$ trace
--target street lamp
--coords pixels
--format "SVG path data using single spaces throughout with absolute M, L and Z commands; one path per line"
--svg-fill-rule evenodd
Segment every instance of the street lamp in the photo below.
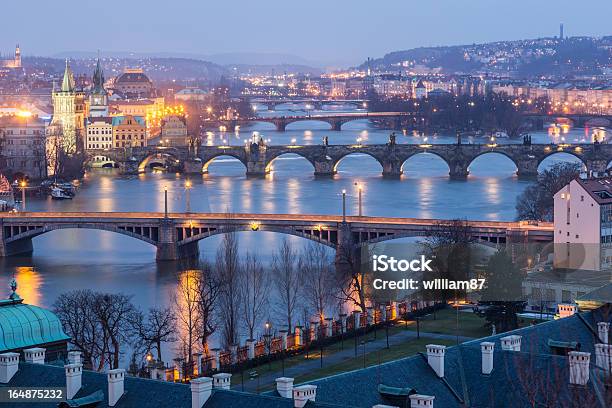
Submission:
M 360 183 L 356 182 L 355 185 L 357 187 L 358 191 L 358 216 L 360 217 L 363 215 L 362 210 L 362 186 Z
M 190 203 L 190 190 L 192 186 L 192 184 L 190 180 L 188 180 L 185 182 L 186 200 L 186 213 L 190 213 L 191 212 Z
M 27 182 L 24 180 L 23 179 L 20 183 L 21 190 L 22 194 L 22 211 L 25 212 L 26 210 L 26 203 L 25 190 L 27 186 Z
M 342 222 L 345 223 L 346 221 L 346 191 L 344 188 L 342 191 Z

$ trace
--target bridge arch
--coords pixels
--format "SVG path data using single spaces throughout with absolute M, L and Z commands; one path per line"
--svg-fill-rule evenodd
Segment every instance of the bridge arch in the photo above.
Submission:
M 434 151 L 420 151 L 410 155 L 403 160 L 400 167 L 402 173 L 409 171 L 411 171 L 409 165 L 408 167 L 408 162 L 412 160 L 413 162 L 422 159 L 426 159 L 433 158 L 437 162 L 441 162 L 446 165 L 446 175 L 450 170 L 450 165 L 445 157 L 441 155 Z
M 247 164 L 245 163 L 244 158 L 238 155 L 231 152 L 220 152 L 214 155 L 210 155 L 203 159 L 202 172 L 204 173 L 208 173 L 210 165 L 215 161 L 221 159 L 235 159 L 239 161 L 243 165 L 246 170 Z
M 273 162 L 281 157 L 290 158 L 297 158 L 301 161 L 305 160 L 310 164 L 313 169 L 315 169 L 315 165 L 313 161 L 304 153 L 299 150 L 301 149 L 293 149 L 290 151 L 284 151 L 277 154 L 267 159 L 265 169 L 266 173 L 272 171 L 273 167 Z
M 471 174 L 473 169 L 469 170 L 475 163 L 478 164 L 478 161 L 482 161 L 483 156 L 489 156 L 489 158 L 503 158 L 504 163 L 510 161 L 515 168 L 513 172 L 518 172 L 518 165 L 514 157 L 503 151 L 492 150 L 488 151 L 484 151 L 479 153 L 470 160 L 467 167 Z
M 340 156 L 334 158 L 333 169 L 333 173 L 337 173 L 339 166 L 343 160 L 350 156 L 354 156 L 365 155 L 370 157 L 374 159 L 380 166 L 380 171 L 385 168 L 382 160 L 378 157 L 372 153 L 368 151 L 354 150 L 356 151 L 350 151 L 345 153 Z
M 172 162 L 176 163 L 180 162 L 178 156 L 171 152 L 165 151 L 160 151 L 148 155 L 143 159 L 139 163 L 138 168 L 138 172 L 141 173 L 146 172 L 147 167 L 149 167 L 153 164 L 158 163 L 165 165 Z
M 288 129 L 290 125 L 293 128 L 293 124 L 300 122 L 325 123 L 331 126 L 329 130 L 333 129 L 333 125 L 330 120 L 325 119 L 321 118 L 320 119 L 315 117 L 307 117 L 309 118 L 299 119 L 287 119 L 285 123 L 285 129 Z M 304 130 L 300 128 L 299 129 L 291 129 L 294 130 Z M 308 128 L 308 126 L 305 127 Z
M 91 224 L 87 223 L 83 224 L 58 224 L 48 223 L 48 224 L 35 227 L 14 235 L 5 238 L 5 242 L 8 244 L 27 239 L 31 239 L 49 232 L 68 229 L 86 229 L 93 230 L 108 231 L 131 237 L 143 241 L 152 245 L 156 246 L 159 235 L 158 227 L 154 226 L 141 227 L 125 226 L 119 226 L 100 224 Z
M 265 131 L 276 130 L 276 127 L 274 121 L 270 120 L 266 120 L 265 118 L 258 118 L 260 119 L 256 119 L 248 121 L 247 124 L 249 128 L 257 126 L 260 130 Z
M 548 159 L 551 159 L 556 156 L 558 157 L 561 156 L 570 156 L 578 160 L 582 166 L 585 170 L 587 165 L 583 157 L 574 151 L 569 149 L 567 150 L 553 150 L 547 153 L 543 156 L 538 159 L 537 167 L 538 171 L 542 168 L 542 164 Z M 562 160 L 567 162 L 569 160 Z M 554 158 L 553 161 L 554 163 Z

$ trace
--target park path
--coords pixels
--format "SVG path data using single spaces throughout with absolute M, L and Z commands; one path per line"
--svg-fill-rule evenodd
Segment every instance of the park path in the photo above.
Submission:
M 244 374 L 244 384 L 238 383 L 231 388 L 237 390 L 242 390 L 250 392 L 257 392 L 264 388 L 269 389 L 271 385 L 275 384 L 275 379 L 283 376 L 282 368 L 275 371 L 259 375 L 257 379 L 250 379 L 247 371 Z M 344 349 L 323 357 L 323 367 L 333 365 L 350 359 L 355 358 L 354 339 L 346 339 Z M 289 367 L 285 367 L 284 376 L 295 378 L 302 375 L 315 372 L 321 368 L 320 359 L 316 358 L 311 360 L 298 363 Z M 376 340 L 374 340 L 358 345 L 357 357 L 361 356 L 365 353 L 369 353 L 385 349 L 387 345 L 386 337 L 384 330 L 381 330 Z M 389 336 L 389 347 L 417 339 L 417 331 L 407 330 Z M 472 337 L 460 336 L 445 334 L 425 332 L 421 331 L 420 336 L 424 338 L 451 340 L 458 340 L 460 343 L 474 339 Z M 313 349 L 313 353 L 319 349 Z

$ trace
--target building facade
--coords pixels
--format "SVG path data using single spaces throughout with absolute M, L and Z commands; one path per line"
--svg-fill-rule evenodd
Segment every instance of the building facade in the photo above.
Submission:
M 189 141 L 186 119 L 184 116 L 174 115 L 170 115 L 161 120 L 161 141 L 163 141 L 164 145 L 177 146 L 183 146 L 188 145 Z
M 58 144 L 66 153 L 73 153 L 82 147 L 85 121 L 85 95 L 82 91 L 77 89 L 73 75 L 67 60 L 61 87 L 53 90 L 52 94 L 53 108 L 53 117 L 50 126 L 51 132 L 50 136 L 61 139 Z
M 14 58 L 10 59 L 1 59 L 0 62 L 0 68 L 17 69 L 21 68 L 22 66 L 21 56 L 19 44 L 17 44 L 15 49 Z
M 123 73 L 116 78 L 114 82 L 114 87 L 115 91 L 121 93 L 124 97 L 133 98 L 131 97 L 146 98 L 154 96 L 154 90 L 152 81 L 145 75 L 142 69 L 125 69 Z
M 0 142 L 2 146 L 1 159 L 2 157 L 2 173 L 6 174 L 14 179 L 44 179 L 47 175 L 46 167 L 45 124 L 41 119 L 28 113 L 15 115 L 0 117 Z
M 139 116 L 125 115 L 125 116 L 112 117 L 113 141 L 113 145 L 115 148 L 126 147 L 143 147 L 147 145 L 147 131 L 145 119 Z
M 91 117 L 88 121 L 86 129 L 85 150 L 111 149 L 113 146 L 113 131 L 112 118 L 106 117 Z

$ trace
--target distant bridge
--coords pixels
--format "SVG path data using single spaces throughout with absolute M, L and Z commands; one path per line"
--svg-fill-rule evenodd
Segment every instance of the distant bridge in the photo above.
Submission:
M 287 125 L 295 122 L 306 121 L 319 121 L 331 124 L 331 130 L 336 131 L 340 131 L 343 124 L 351 121 L 367 119 L 384 120 L 390 123 L 390 127 L 395 129 L 401 127 L 401 124 L 414 116 L 408 113 L 396 112 L 383 112 L 363 113 L 357 112 L 355 113 L 329 114 L 296 115 L 292 116 L 258 117 L 241 119 L 221 120 L 214 120 L 205 122 L 206 128 L 213 128 L 224 127 L 227 129 L 233 129 L 237 126 L 261 122 L 265 122 L 274 124 L 277 131 L 285 131 Z
M 38 212 L 4 213 L 0 218 L 0 256 L 9 256 L 33 252 L 32 238 L 57 230 L 66 229 L 86 229 L 110 231 L 137 239 L 157 247 L 157 260 L 175 260 L 198 255 L 197 242 L 209 237 L 234 231 L 268 231 L 302 237 L 336 249 L 337 257 L 356 253 L 362 245 L 407 237 L 427 236 L 445 230 L 448 220 L 378 217 L 365 217 L 326 215 L 190 213 L 158 213 Z M 496 244 L 503 244 L 515 242 L 551 242 L 553 237 L 553 227 L 551 223 L 533 224 L 522 222 L 470 221 L 465 223 L 474 239 Z
M 304 104 L 312 106 L 312 109 L 320 109 L 326 105 L 351 105 L 360 108 L 367 108 L 369 100 L 365 99 L 329 99 L 307 98 L 253 98 L 249 102 L 266 106 L 268 110 L 273 111 L 278 105 L 289 104 Z
M 468 177 L 470 164 L 478 157 L 493 153 L 500 154 L 510 159 L 516 166 L 518 177 L 537 177 L 539 164 L 548 157 L 561 153 L 566 153 L 579 159 L 589 172 L 605 172 L 612 158 L 612 145 L 608 144 L 419 144 L 396 144 L 393 136 L 387 144 L 358 145 L 291 145 L 269 146 L 262 142 L 249 144 L 245 146 L 201 146 L 196 153 L 191 151 L 186 147 L 164 147 L 154 146 L 128 149 L 96 150 L 88 151 L 92 157 L 103 156 L 117 164 L 123 173 L 135 174 L 146 171 L 148 167 L 154 163 L 188 173 L 198 173 L 207 172 L 210 164 L 219 157 L 233 157 L 245 165 L 247 176 L 263 176 L 271 171 L 274 160 L 284 155 L 293 154 L 305 158 L 313 167 L 316 176 L 332 176 L 336 174 L 339 163 L 348 156 L 354 154 L 363 154 L 371 156 L 381 165 L 383 177 L 398 177 L 402 174 L 404 163 L 413 156 L 424 153 L 432 154 L 440 158 L 448 165 L 450 178 L 461 179 Z

